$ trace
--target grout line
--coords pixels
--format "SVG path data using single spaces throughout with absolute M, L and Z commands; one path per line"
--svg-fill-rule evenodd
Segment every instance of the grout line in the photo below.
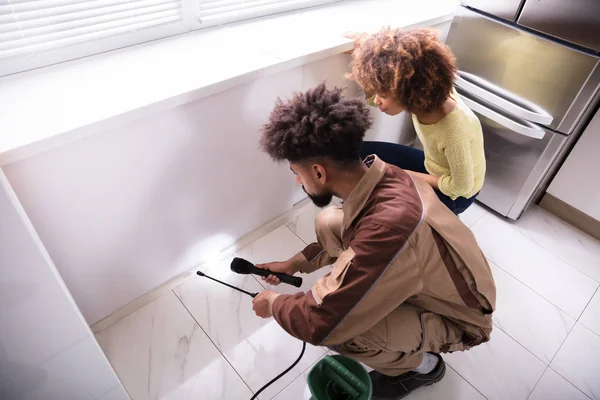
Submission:
M 568 261 L 555 254 L 549 249 L 548 249 L 523 233 L 523 229 L 519 226 L 517 224 L 518 221 L 506 220 L 498 217 L 492 213 L 488 212 L 488 214 L 492 215 L 496 218 L 507 224 L 520 236 L 524 239 L 532 243 L 541 249 L 548 254 L 554 257 L 563 262 L 575 270 L 596 283 L 600 286 L 600 281 L 589 275 L 585 272 L 581 270 L 576 266 L 572 264 Z M 470 227 L 472 229 L 477 223 Z M 478 222 L 484 217 L 482 216 Z
M 301 238 L 298 234 L 287 226 L 287 223 L 285 226 L 300 240 L 306 245 L 308 245 L 311 243 L 308 243 Z
M 558 255 L 554 253 L 552 249 L 547 247 L 528 237 L 520 232 L 525 229 L 517 225 L 518 221 L 514 221 L 514 226 L 518 229 L 519 233 L 539 246 L 554 256 L 558 258 L 579 271 L 583 274 L 587 276 L 591 279 L 599 283 L 600 285 L 600 280 L 596 279 L 580 269 L 569 261 Z M 557 217 L 553 214 L 546 210 L 538 206 L 537 207 L 541 210 L 549 214 L 554 217 L 558 218 L 560 221 L 565 223 L 568 227 L 573 228 L 581 233 L 586 236 L 588 236 L 594 241 L 598 241 L 598 240 L 585 232 L 582 231 L 576 227 L 561 219 Z
M 267 286 L 263 285 L 262 280 L 253 274 L 251 274 L 252 278 L 254 278 L 258 283 L 264 290 L 270 290 Z
M 493 322 L 493 326 L 499 329 L 516 343 L 532 355 L 537 359 L 543 363 L 546 367 L 549 366 L 549 363 L 543 360 L 538 356 L 535 354 L 524 345 L 521 343 L 502 328 L 496 324 L 494 323 Z M 567 338 L 570 332 L 570 330 L 566 335 L 565 339 L 566 341 L 566 336 Z M 555 354 L 555 356 L 558 351 L 558 349 Z
M 578 271 L 587 277 L 600 285 L 600 281 L 594 277 L 590 276 L 588 273 L 583 271 L 569 261 L 556 254 L 549 249 L 528 238 L 525 236 L 526 238 L 530 240 L 534 243 L 539 246 L 553 256 L 557 258 Z
M 546 367 L 542 373 L 538 380 L 531 391 L 527 398 L 527 400 L 529 400 L 531 396 L 539 384 L 544 375 L 549 368 L 550 368 L 549 365 L 546 365 Z
M 548 362 L 545 361 L 528 349 L 525 345 L 521 344 L 519 340 L 515 338 L 506 330 L 494 322 L 493 325 L 502 331 L 516 342 L 541 361 L 548 366 L 550 365 L 558 353 L 560 349 L 577 323 L 578 321 L 567 313 L 535 291 L 508 273 L 508 272 L 501 268 L 495 263 L 489 261 L 494 265 L 501 269 L 510 276 L 529 289 L 534 293 L 549 303 L 553 307 L 562 312 L 570 318 L 574 319 L 576 321 L 571 328 L 569 328 L 567 333 L 561 344 L 555 352 L 550 361 Z
M 290 221 L 285 222 L 280 226 L 284 227 L 300 240 L 304 245 L 308 245 L 310 243 L 308 243 L 301 238 L 294 230 L 290 229 L 287 225 L 292 222 L 290 217 Z M 263 282 L 258 276 L 252 275 L 253 278 L 266 290 L 270 290 Z M 293 217 L 296 218 L 296 219 L 304 214 L 305 209 L 304 211 L 300 212 L 296 213 L 298 214 Z M 308 211 L 308 204 L 304 204 L 301 208 L 306 208 Z
M 548 368 L 564 379 L 576 389 L 580 392 L 585 396 L 590 399 L 592 399 L 589 395 L 584 392 L 576 385 L 572 382 L 570 381 L 556 370 L 553 368 L 549 366 Z
M 548 366 L 550 366 L 562 348 L 567 339 L 574 329 L 578 322 L 576 321 L 569 331 L 567 335 L 561 343 L 561 344 L 556 352 L 548 364 Z
M 549 364 L 549 368 L 551 369 L 568 382 L 581 392 L 587 397 L 589 398 L 589 396 L 580 389 L 579 388 L 576 384 L 572 382 L 553 368 L 550 365 L 554 360 L 564 345 L 568 337 L 572 332 L 577 324 L 581 325 L 583 328 L 589 331 L 600 338 L 600 335 L 599 335 L 595 332 L 577 321 L 565 339 L 562 343 L 559 349 L 553 358 L 550 364 Z
M 590 276 L 588 273 L 583 271 L 575 265 L 573 264 L 569 261 L 556 254 L 551 250 L 531 239 L 519 232 L 522 235 L 527 239 L 531 241 L 537 245 L 551 255 L 562 261 L 566 264 L 570 266 L 575 269 L 582 274 L 595 282 L 600 285 L 600 281 L 594 277 Z M 517 227 L 518 231 L 520 228 Z
M 496 266 L 509 275 L 539 296 L 548 302 L 559 310 L 564 313 L 571 318 L 577 321 L 577 318 L 572 316 L 569 312 L 566 311 L 544 296 L 514 275 L 510 272 L 505 269 L 498 263 L 490 259 L 484 254 L 485 257 L 488 261 Z M 598 285 L 596 289 L 598 289 Z
M 490 212 L 481 205 L 482 204 L 476 203 L 474 204 L 478 206 L 483 210 L 483 211 L 482 215 L 478 218 L 470 225 L 468 227 L 471 229 L 481 220 Z
M 516 232 L 519 235 L 526 240 L 532 243 L 544 251 L 548 254 L 558 259 L 566 264 L 575 270 L 593 281 L 598 284 L 600 284 L 600 282 L 586 273 L 582 271 L 574 265 L 558 256 L 544 246 L 539 243 L 531 238 L 527 236 L 523 233 L 523 229 L 518 226 L 516 221 L 508 221 L 509 226 L 511 226 Z
M 213 345 L 222 357 L 228 364 L 236 374 L 248 388 L 252 394 L 256 394 L 235 368 L 209 335 L 187 307 L 175 292 L 174 290 L 171 290 L 178 300 L 202 331 Z
M 576 322 L 576 326 L 578 324 L 582 326 L 584 328 L 589 331 L 596 336 L 600 338 L 600 334 L 597 333 L 593 330 L 589 328 L 585 325 L 579 322 Z
M 315 364 L 319 362 L 323 357 L 327 355 L 325 352 L 324 355 L 318 359 L 312 364 L 304 370 L 294 379 L 278 392 L 271 398 L 272 400 L 277 398 L 280 394 L 298 379 L 301 378 L 304 373 L 315 366 Z
M 594 297 L 599 293 L 600 293 L 600 286 L 598 287 L 597 287 L 595 292 L 592 295 L 590 299 L 587 303 L 586 305 L 577 319 L 577 322 L 580 322 L 579 321 L 589 306 Z M 584 327 L 586 325 L 582 323 L 581 323 Z
M 472 384 L 462 375 L 454 368 L 452 368 L 447 362 L 445 366 L 453 371 L 462 379 L 483 397 L 486 399 L 488 399 L 483 393 Z

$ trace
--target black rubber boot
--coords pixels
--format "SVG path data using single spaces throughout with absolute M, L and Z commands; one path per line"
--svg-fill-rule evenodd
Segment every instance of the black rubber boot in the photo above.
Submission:
M 445 364 L 442 358 L 439 354 L 433 354 L 440 360 L 434 370 L 428 374 L 422 374 L 411 371 L 401 375 L 393 377 L 382 374 L 376 371 L 371 371 L 369 375 L 371 379 L 373 387 L 373 391 L 372 400 L 395 400 L 402 399 L 415 390 L 421 387 L 431 385 L 438 382 L 444 377 L 446 369 Z

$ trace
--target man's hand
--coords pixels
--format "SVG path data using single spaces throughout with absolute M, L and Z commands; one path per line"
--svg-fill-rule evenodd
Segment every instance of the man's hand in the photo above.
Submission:
M 272 317 L 272 305 L 274 301 L 279 295 L 278 293 L 268 290 L 267 290 L 258 294 L 253 300 L 253 309 L 258 317 L 265 318 Z
M 274 262 L 263 264 L 257 264 L 256 267 L 258 268 L 271 270 L 269 271 L 273 272 L 282 273 L 290 275 L 294 275 L 297 271 L 290 261 L 290 260 L 283 262 Z M 280 284 L 281 280 L 274 275 L 270 275 L 267 277 L 261 277 L 263 281 L 276 286 Z

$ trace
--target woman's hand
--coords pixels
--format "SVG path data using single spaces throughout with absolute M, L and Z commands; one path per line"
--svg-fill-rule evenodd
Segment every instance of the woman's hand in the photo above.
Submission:
M 257 268 L 266 269 L 270 270 L 272 272 L 282 273 L 290 275 L 294 275 L 298 271 L 293 267 L 292 263 L 288 260 L 283 262 L 274 262 L 263 264 L 257 264 L 256 266 Z M 262 280 L 272 285 L 276 286 L 281 283 L 280 279 L 274 275 L 270 275 L 267 277 L 261 277 Z
M 440 177 L 427 174 L 417 172 L 408 170 L 405 170 L 410 176 L 416 179 L 421 179 L 428 183 L 434 189 L 439 190 L 438 182 Z
M 343 34 L 343 36 L 356 42 L 360 42 L 365 40 L 369 37 L 371 36 L 371 35 L 365 32 L 356 32 L 348 31 Z
M 360 45 L 360 43 L 367 39 L 371 35 L 365 32 L 344 32 L 343 36 L 354 41 L 355 45 L 355 47 Z M 348 54 L 352 54 L 353 50 L 349 50 L 351 51 L 345 52 Z

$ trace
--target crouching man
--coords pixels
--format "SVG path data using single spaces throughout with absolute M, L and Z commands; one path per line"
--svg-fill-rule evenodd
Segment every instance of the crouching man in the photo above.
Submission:
M 317 281 L 310 291 L 293 295 L 282 295 L 266 290 L 255 297 L 253 308 L 259 317 L 272 317 L 292 336 L 315 345 L 324 345 L 372 367 L 373 399 L 401 399 L 419 387 L 439 382 L 445 374 L 445 365 L 440 353 L 466 350 L 489 340 L 492 327 L 491 315 L 495 307 L 495 287 L 491 271 L 472 233 L 437 197 L 430 185 L 371 155 L 362 161 L 359 156 L 362 140 L 371 123 L 369 112 L 362 101 L 342 98 L 340 89 L 328 89 L 322 84 L 285 102 L 279 101 L 264 128 L 261 143 L 262 149 L 276 161 L 287 161 L 298 182 L 317 206 L 325 207 L 335 195 L 343 200 L 343 206 L 326 208 L 316 218 L 317 243 L 311 244 L 290 260 L 262 265 L 270 270 L 289 274 L 308 273 L 332 264 L 331 272 Z M 275 276 L 265 279 L 272 284 L 280 283 Z

